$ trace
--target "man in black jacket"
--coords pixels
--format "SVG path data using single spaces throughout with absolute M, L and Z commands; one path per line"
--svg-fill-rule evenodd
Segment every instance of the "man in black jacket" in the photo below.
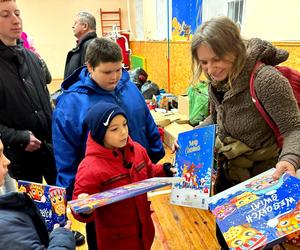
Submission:
M 41 183 L 43 176 L 48 184 L 55 184 L 56 180 L 56 171 L 51 142 L 51 117 L 52 113 L 46 79 L 41 62 L 35 54 L 23 47 L 19 40 L 22 30 L 22 21 L 20 17 L 20 11 L 17 6 L 15 0 L 0 0 L 0 133 L 5 147 L 4 151 L 6 155 L 11 161 L 11 166 L 9 172 L 11 177 Z
M 74 35 L 77 39 L 77 46 L 70 51 L 69 51 L 67 55 L 65 68 L 64 75 L 64 80 L 76 70 L 76 69 L 85 64 L 85 56 L 87 47 L 91 40 L 97 37 L 96 30 L 96 22 L 95 18 L 91 13 L 84 11 L 80 11 L 76 16 L 72 27 Z

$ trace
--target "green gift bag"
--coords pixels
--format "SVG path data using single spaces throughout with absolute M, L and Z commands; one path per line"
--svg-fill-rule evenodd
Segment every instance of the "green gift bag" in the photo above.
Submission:
M 196 85 L 191 86 L 188 88 L 189 104 L 189 119 L 191 124 L 195 126 L 199 124 L 199 122 L 204 120 L 208 115 L 208 86 L 207 82 L 203 81 L 202 81 Z

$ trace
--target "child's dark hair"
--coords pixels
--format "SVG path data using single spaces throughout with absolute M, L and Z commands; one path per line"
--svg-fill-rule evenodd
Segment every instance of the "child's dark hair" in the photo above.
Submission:
M 117 43 L 109 39 L 103 38 L 96 38 L 92 40 L 88 46 L 85 58 L 86 63 L 88 63 L 93 67 L 97 67 L 100 63 L 104 62 L 122 62 L 123 60 L 122 53 L 121 49 Z

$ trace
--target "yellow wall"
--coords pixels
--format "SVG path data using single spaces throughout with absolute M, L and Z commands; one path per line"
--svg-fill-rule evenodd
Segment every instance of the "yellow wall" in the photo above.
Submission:
M 168 87 L 168 73 L 167 62 L 168 49 L 167 42 L 130 42 L 133 54 L 145 57 L 146 58 L 148 79 L 156 83 L 167 91 Z M 171 42 L 170 49 L 170 92 L 176 94 L 182 94 L 186 93 L 186 90 L 189 85 L 189 80 L 191 76 L 191 67 L 190 44 L 187 42 Z M 284 49 L 288 50 L 290 54 L 289 59 L 284 65 L 290 66 L 300 71 L 300 42 L 274 42 L 274 45 Z
M 273 44 L 278 47 L 286 50 L 289 52 L 289 56 L 288 60 L 284 63 L 283 64 L 291 67 L 300 71 L 300 42 L 274 42 Z
M 145 57 L 147 66 L 148 79 L 158 84 L 162 88 L 168 91 L 168 46 L 167 42 L 139 42 L 131 42 L 130 44 L 133 54 Z M 183 42 L 172 42 L 170 48 L 170 93 L 184 93 L 188 85 L 191 70 L 190 69 L 190 60 L 189 43 Z

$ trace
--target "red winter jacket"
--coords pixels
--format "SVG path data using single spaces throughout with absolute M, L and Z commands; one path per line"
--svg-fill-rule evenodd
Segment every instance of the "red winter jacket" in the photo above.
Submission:
M 107 149 L 95 142 L 89 134 L 87 142 L 86 156 L 79 166 L 76 178 L 73 199 L 77 199 L 78 195 L 82 193 L 92 194 L 121 186 L 156 176 L 165 176 L 162 164 L 153 164 L 150 160 L 145 149 L 139 143 L 132 141 L 129 137 L 127 145 L 124 148 L 124 154 L 121 153 L 120 149 L 116 150 Z M 154 238 L 154 226 L 151 218 L 150 203 L 147 198 L 146 193 L 138 196 L 98 208 L 93 213 L 89 218 L 74 214 L 75 218 L 83 222 L 87 222 L 95 219 L 98 249 L 104 250 L 109 249 L 116 250 L 114 249 L 146 250 L 150 249 Z M 128 169 L 123 166 L 132 163 L 132 167 Z

